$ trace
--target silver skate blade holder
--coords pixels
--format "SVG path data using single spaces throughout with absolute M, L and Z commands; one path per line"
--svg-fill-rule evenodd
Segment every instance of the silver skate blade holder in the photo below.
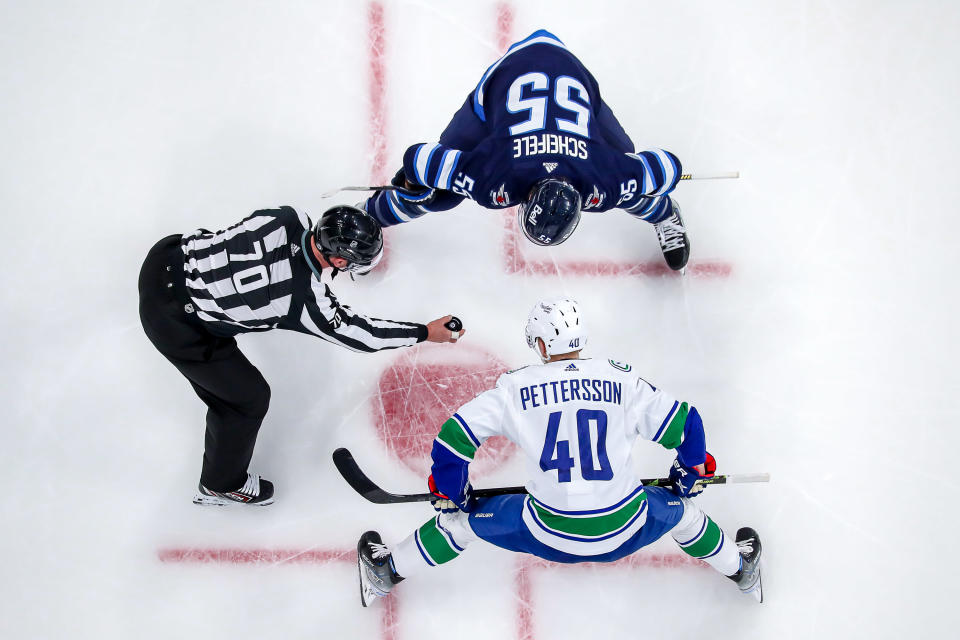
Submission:
M 681 174 L 680 181 L 695 180 L 734 179 L 740 178 L 740 171 L 728 171 L 726 172 L 716 172 L 712 173 L 706 172 L 691 173 Z M 342 191 L 364 191 L 395 190 L 400 187 L 392 185 L 380 185 L 376 186 L 346 186 L 330 191 L 321 194 L 320 197 L 325 199 L 333 196 Z

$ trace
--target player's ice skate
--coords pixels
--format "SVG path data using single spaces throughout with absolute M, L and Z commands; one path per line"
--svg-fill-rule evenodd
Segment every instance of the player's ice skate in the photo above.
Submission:
M 664 258 L 671 270 L 678 271 L 684 269 L 688 261 L 690 253 L 690 246 L 686 230 L 680 212 L 680 206 L 673 200 L 673 211 L 670 217 L 654 225 Z
M 397 575 L 392 566 L 390 549 L 383 543 L 380 534 L 374 531 L 368 531 L 362 535 L 358 543 L 358 568 L 361 602 L 365 608 L 378 598 L 387 596 L 395 584 L 399 583 L 403 578 Z
M 738 530 L 736 537 L 737 548 L 742 558 L 742 565 L 740 570 L 730 578 L 736 582 L 742 593 L 751 595 L 759 602 L 763 602 L 760 561 L 762 548 L 760 539 L 756 531 L 749 527 L 743 527 Z
M 258 474 L 248 473 L 246 482 L 238 490 L 227 492 L 218 492 L 208 489 L 201 483 L 198 487 L 198 491 L 193 500 L 194 504 L 221 506 L 233 504 L 244 504 L 260 506 L 265 506 L 274 503 L 274 486 L 272 482 L 261 478 Z

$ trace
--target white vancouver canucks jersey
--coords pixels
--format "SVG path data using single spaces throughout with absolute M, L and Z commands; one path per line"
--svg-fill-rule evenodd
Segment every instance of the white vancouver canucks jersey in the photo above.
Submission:
M 549 545 L 574 554 L 593 555 L 614 549 L 640 529 L 646 518 L 646 496 L 633 469 L 632 446 L 638 436 L 673 449 L 682 442 L 687 407 L 635 374 L 630 365 L 607 359 L 577 359 L 530 366 L 500 376 L 495 388 L 481 394 L 458 410 L 456 416 L 477 446 L 492 435 L 504 435 L 519 446 L 526 456 L 529 481 L 525 484 L 531 496 L 524 508 L 524 519 L 534 536 Z M 444 446 L 457 445 L 461 450 L 464 442 L 445 428 L 438 439 Z

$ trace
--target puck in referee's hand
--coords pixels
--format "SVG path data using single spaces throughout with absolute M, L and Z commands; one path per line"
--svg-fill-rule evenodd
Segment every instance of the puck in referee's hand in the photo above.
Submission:
M 455 316 L 452 316 L 450 320 L 444 323 L 444 327 L 451 331 L 455 332 L 459 332 L 463 326 L 461 320 Z

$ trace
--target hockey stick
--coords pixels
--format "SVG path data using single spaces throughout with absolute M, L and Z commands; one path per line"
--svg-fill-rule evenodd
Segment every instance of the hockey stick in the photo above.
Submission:
M 681 174 L 680 181 L 689 180 L 729 179 L 736 179 L 740 177 L 739 171 L 733 171 L 731 172 L 705 173 L 689 174 Z M 401 188 L 394 185 L 381 185 L 377 186 L 347 186 L 321 194 L 320 198 L 328 198 L 342 191 L 362 191 L 395 190 Z
M 351 487 L 367 500 L 376 504 L 387 504 L 431 501 L 436 499 L 436 495 L 429 493 L 405 494 L 396 494 L 385 491 L 367 477 L 359 467 L 349 450 L 345 448 L 339 448 L 333 452 L 334 464 L 342 476 Z M 752 474 L 720 475 L 699 480 L 698 484 L 725 484 L 769 481 L 769 473 L 754 473 Z M 522 486 L 474 489 L 472 495 L 476 497 L 489 497 L 508 494 L 527 494 L 527 489 Z M 642 485 L 668 487 L 672 484 L 668 478 L 642 479 Z

